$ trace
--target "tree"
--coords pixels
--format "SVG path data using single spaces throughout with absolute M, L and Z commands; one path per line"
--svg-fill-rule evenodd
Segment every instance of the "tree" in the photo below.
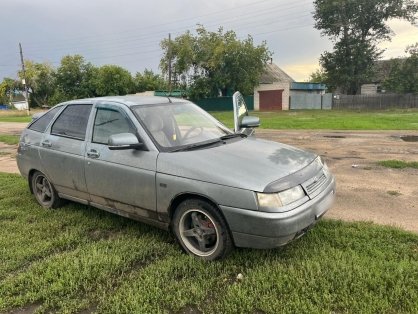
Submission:
M 22 86 L 19 81 L 17 81 L 11 78 L 6 77 L 3 80 L 0 84 L 0 104 L 6 104 L 11 103 L 12 99 L 13 101 L 13 96 L 22 90 Z
M 322 68 L 320 69 L 318 69 L 310 74 L 309 79 L 308 77 L 308 82 L 313 83 L 323 83 L 328 80 L 326 74 Z
M 134 92 L 135 87 L 133 79 L 131 73 L 125 69 L 119 66 L 115 65 L 104 65 L 97 70 L 95 78 L 93 80 L 95 88 L 95 92 L 97 96 L 118 95 L 125 95 Z
M 189 96 L 193 99 L 220 95 L 226 95 L 227 91 L 239 90 L 245 94 L 252 93 L 254 86 L 258 85 L 260 76 L 264 70 L 265 63 L 270 59 L 271 54 L 264 41 L 261 45 L 255 46 L 251 36 L 239 41 L 234 31 L 223 31 L 222 27 L 216 32 L 207 31 L 203 26 L 198 26 L 195 35 L 188 31 L 170 42 L 165 38 L 161 43 L 164 53 L 160 63 L 163 73 L 167 74 L 170 55 L 172 62 L 172 70 L 178 82 L 183 85 L 189 87 Z
M 158 74 L 153 74 L 155 73 L 151 70 L 145 69 L 143 73 L 137 72 L 134 80 L 135 80 L 136 92 L 152 91 L 166 89 L 168 86 L 167 82 L 166 82 L 162 76 Z
M 29 60 L 25 60 L 26 76 L 26 84 L 28 87 L 31 106 L 47 106 L 51 105 L 51 98 L 55 91 L 55 70 L 50 64 L 46 63 L 37 63 Z M 23 72 L 19 70 L 18 75 L 20 79 L 23 79 Z
M 61 63 L 56 72 L 56 93 L 54 97 L 55 102 L 66 100 L 96 96 L 95 87 L 93 80 L 97 73 L 97 69 L 91 63 L 85 62 L 84 58 L 80 55 L 69 56 L 69 55 L 62 58 Z
M 414 45 L 410 46 L 406 49 L 406 53 L 408 53 L 409 57 L 402 59 L 394 59 L 390 70 L 388 78 L 384 81 L 383 85 L 386 90 L 398 93 L 418 93 L 418 42 Z
M 343 93 L 355 94 L 359 91 L 361 84 L 365 83 L 372 76 L 373 66 L 383 52 L 376 45 L 382 41 L 390 39 L 391 30 L 387 23 L 388 19 L 400 19 L 415 23 L 417 19 L 418 4 L 413 0 L 314 0 L 314 11 L 315 26 L 322 34 L 331 38 L 334 42 L 334 52 L 324 52 L 320 58 L 320 63 L 326 73 L 328 80 L 340 88 Z

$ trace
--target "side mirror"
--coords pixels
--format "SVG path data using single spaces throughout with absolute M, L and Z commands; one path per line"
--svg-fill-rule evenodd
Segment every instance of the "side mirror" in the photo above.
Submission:
M 251 116 L 244 116 L 239 126 L 241 127 L 239 128 L 252 128 L 259 127 L 260 125 L 260 121 L 259 117 Z
M 108 139 L 108 148 L 111 150 L 117 150 L 134 149 L 142 147 L 143 145 L 134 134 L 130 133 L 118 133 L 120 134 L 115 134 L 110 136 Z

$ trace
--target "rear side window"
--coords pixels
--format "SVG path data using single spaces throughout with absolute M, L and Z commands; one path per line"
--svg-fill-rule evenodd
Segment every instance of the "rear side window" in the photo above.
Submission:
M 40 132 L 45 132 L 45 130 L 56 114 L 63 107 L 59 106 L 51 109 L 35 121 L 29 126 L 29 129 Z
M 51 130 L 51 134 L 59 136 L 67 137 L 81 140 L 85 139 L 86 130 L 89 117 L 92 105 L 82 104 L 77 104 L 73 105 L 68 105 L 63 111 L 60 115 L 55 121 L 53 125 Z

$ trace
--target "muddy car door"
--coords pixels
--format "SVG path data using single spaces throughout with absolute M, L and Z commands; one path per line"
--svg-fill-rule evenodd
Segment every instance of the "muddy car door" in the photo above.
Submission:
M 73 198 L 85 200 L 88 196 L 84 173 L 84 163 L 85 143 L 86 131 L 92 106 L 91 102 L 81 104 L 68 104 L 62 111 L 45 133 L 40 143 L 39 152 L 41 158 L 42 168 L 59 193 L 64 195 L 68 198 Z
M 94 205 L 110 211 L 116 211 L 120 214 L 137 219 L 148 219 L 155 220 L 156 200 L 155 184 L 156 162 L 158 152 L 149 150 L 145 147 L 129 148 L 123 147 L 119 149 L 108 146 L 109 138 L 113 135 L 127 135 L 135 136 L 140 141 L 141 139 L 137 129 L 141 126 L 135 123 L 135 118 L 127 107 L 116 103 L 107 102 L 95 104 L 94 113 L 94 121 L 92 125 L 91 137 L 87 140 L 85 169 L 87 185 L 91 201 Z

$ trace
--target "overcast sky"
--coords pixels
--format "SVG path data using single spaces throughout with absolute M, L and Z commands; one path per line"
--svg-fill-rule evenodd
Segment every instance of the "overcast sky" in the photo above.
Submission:
M 312 0 L 212 0 L 208 1 L 196 0 L 150 0 L 146 1 L 122 0 L 0 0 L 0 81 L 6 76 L 15 78 L 20 65 L 18 42 L 22 42 L 25 58 L 40 62 L 48 61 L 56 67 L 64 55 L 79 53 L 95 65 L 116 64 L 126 68 L 134 74 L 147 68 L 160 73 L 158 66 L 162 53 L 158 43 L 171 32 L 173 38 L 187 30 L 194 30 L 197 24 L 203 24 L 208 30 L 215 30 L 222 25 L 227 30 L 234 30 L 241 39 L 251 34 L 257 44 L 265 40 L 273 55 L 274 62 L 296 80 L 305 81 L 311 72 L 318 68 L 318 58 L 323 51 L 332 49 L 332 43 L 313 28 L 314 22 L 312 16 L 313 7 Z M 406 46 L 418 42 L 418 28 L 405 22 L 394 21 L 390 24 L 395 33 L 392 41 L 382 44 L 382 48 L 386 48 L 384 58 L 403 56 Z

